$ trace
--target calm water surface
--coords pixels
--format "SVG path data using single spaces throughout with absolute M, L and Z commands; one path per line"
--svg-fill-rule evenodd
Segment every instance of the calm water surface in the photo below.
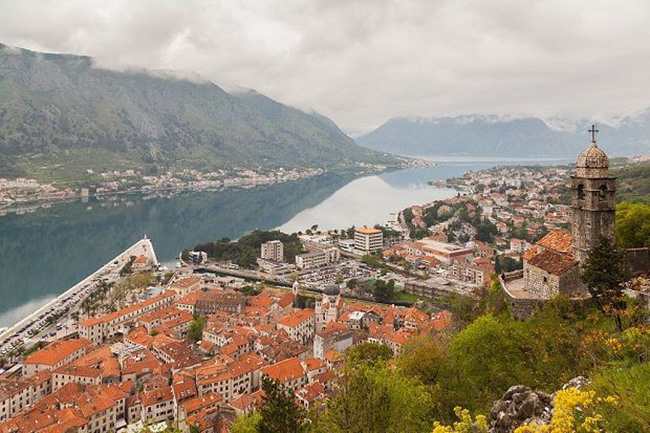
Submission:
M 315 224 L 324 229 L 385 222 L 390 214 L 410 205 L 448 197 L 456 193 L 452 190 L 426 185 L 429 180 L 458 176 L 469 170 L 485 168 L 496 165 L 525 163 L 523 160 L 447 160 L 433 168 L 404 170 L 359 178 L 343 177 L 331 174 L 284 184 L 213 193 L 186 193 L 167 198 L 162 197 L 145 199 L 140 196 L 123 197 L 111 202 L 91 200 L 87 203 L 77 202 L 58 205 L 26 215 L 8 215 L 0 218 L 0 326 L 11 324 L 84 278 L 145 234 L 152 239 L 159 259 L 164 262 L 173 260 L 183 248 L 224 237 L 236 238 L 256 228 L 265 229 L 279 228 L 291 232 L 305 229 Z

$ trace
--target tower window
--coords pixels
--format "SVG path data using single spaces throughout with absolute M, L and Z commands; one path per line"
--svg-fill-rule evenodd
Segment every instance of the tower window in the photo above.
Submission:
M 599 201 L 603 201 L 605 198 L 607 187 L 605 184 L 602 184 L 599 188 L 599 194 L 598 199 Z
M 579 200 L 584 200 L 585 198 L 584 186 L 583 184 L 579 184 L 577 190 L 577 195 Z

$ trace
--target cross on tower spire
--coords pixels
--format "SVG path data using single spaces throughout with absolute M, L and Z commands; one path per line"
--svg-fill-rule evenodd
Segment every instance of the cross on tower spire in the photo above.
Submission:
M 596 134 L 600 131 L 595 128 L 595 124 L 592 124 L 592 128 L 587 131 L 591 133 L 591 140 L 592 144 L 596 145 Z

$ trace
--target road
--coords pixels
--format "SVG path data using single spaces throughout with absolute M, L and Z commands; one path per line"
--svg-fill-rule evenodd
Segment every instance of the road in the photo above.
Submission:
M 51 333 L 54 328 L 57 332 L 57 337 L 63 331 L 69 331 L 70 324 L 69 319 L 70 313 L 89 295 L 99 286 L 100 281 L 117 279 L 121 268 L 129 261 L 131 256 L 147 255 L 153 263 L 158 264 L 153 246 L 150 240 L 145 237 L 137 242 L 89 276 L 44 306 L 40 308 L 6 330 L 0 336 L 0 353 L 4 355 L 24 345 L 26 346 L 33 342 L 32 338 L 39 340 Z M 62 321 L 60 329 L 56 327 Z M 47 322 L 55 318 L 53 323 Z

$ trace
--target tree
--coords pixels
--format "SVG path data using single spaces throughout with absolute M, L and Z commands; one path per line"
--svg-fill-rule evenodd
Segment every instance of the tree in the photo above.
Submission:
M 623 202 L 616 207 L 616 232 L 617 242 L 621 247 L 628 248 L 650 246 L 650 205 L 642 203 L 637 203 Z
M 623 298 L 623 285 L 629 278 L 624 262 L 624 255 L 607 236 L 601 236 L 597 245 L 589 252 L 584 264 L 581 279 L 588 289 L 597 306 L 604 312 L 615 315 L 617 327 L 622 331 L 621 310 L 625 309 L 625 302 Z
M 205 317 L 198 315 L 196 315 L 190 325 L 188 329 L 188 337 L 195 343 L 202 340 L 202 333 L 207 321 Z
M 387 282 L 383 280 L 375 280 L 375 286 L 373 291 L 373 295 L 376 301 L 383 302 L 387 302 L 393 298 L 394 294 L 395 281 L 391 280 Z
M 312 430 L 318 433 L 346 433 L 350 432 L 377 433 L 391 432 L 428 433 L 431 429 L 432 422 L 430 409 L 432 402 L 431 395 L 424 386 L 415 379 L 407 377 L 392 369 L 384 362 L 379 361 L 374 365 L 362 362 L 352 367 L 346 364 L 344 373 L 340 379 L 337 394 L 333 397 L 328 406 L 329 410 L 323 414 Z
M 362 343 L 352 347 L 345 352 L 346 362 L 351 367 L 363 362 L 369 363 L 373 365 L 380 361 L 388 361 L 393 355 L 392 350 L 387 345 L 376 343 Z
M 488 314 L 480 317 L 456 335 L 450 345 L 447 355 L 447 364 L 449 368 L 449 387 L 461 397 L 457 399 L 471 410 L 479 409 L 486 401 L 495 400 L 512 385 L 533 382 L 534 374 L 526 365 L 527 356 L 523 348 L 526 344 L 526 337 L 522 331 L 522 324 L 513 321 L 509 318 L 500 319 Z
M 294 402 L 294 395 L 292 391 L 279 382 L 266 376 L 262 376 L 262 388 L 265 393 L 262 405 L 260 409 L 260 419 L 257 430 L 260 433 L 297 433 L 306 431 L 305 424 L 306 412 Z
M 247 415 L 238 417 L 234 424 L 230 428 L 230 433 L 257 433 L 261 419 L 261 415 L 255 413 Z
M 433 385 L 437 383 L 444 367 L 445 357 L 444 351 L 441 342 L 428 335 L 424 334 L 423 335 L 409 339 L 403 348 L 401 353 L 397 360 L 396 364 L 407 376 L 416 378 L 426 385 Z
M 372 254 L 366 254 L 361 257 L 362 264 L 363 263 L 371 267 L 380 267 L 381 265 L 381 260 L 376 256 Z

